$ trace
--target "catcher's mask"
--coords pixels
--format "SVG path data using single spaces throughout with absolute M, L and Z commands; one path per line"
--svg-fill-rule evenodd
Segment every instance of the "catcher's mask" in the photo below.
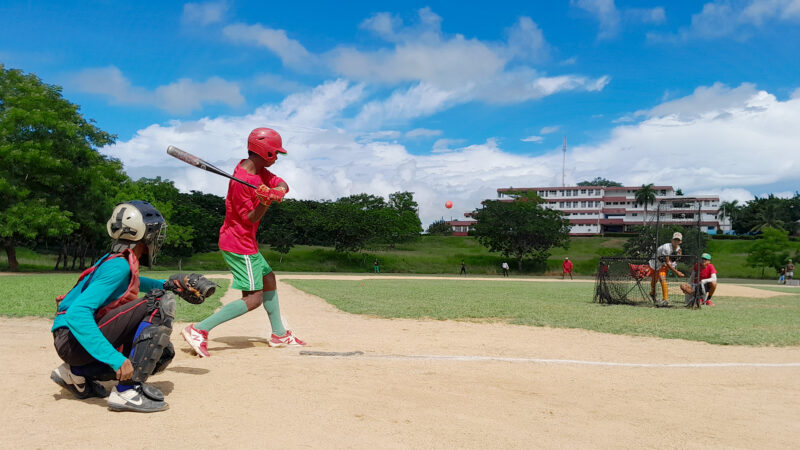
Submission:
M 110 237 L 114 240 L 112 244 L 112 252 L 120 252 L 127 248 L 134 248 L 140 241 L 146 245 L 148 257 L 144 263 L 151 268 L 160 249 L 166 237 L 166 223 L 160 212 L 148 202 L 136 200 L 117 204 L 107 224 L 107 230 Z

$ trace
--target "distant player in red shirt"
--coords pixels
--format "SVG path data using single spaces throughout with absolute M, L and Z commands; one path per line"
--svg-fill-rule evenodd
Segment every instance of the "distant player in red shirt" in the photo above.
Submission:
M 569 259 L 568 257 L 565 257 L 564 261 L 562 264 L 562 278 L 563 280 L 568 273 L 570 278 L 572 281 L 573 277 L 572 274 L 573 268 L 573 264 Z
M 716 306 L 711 300 L 717 286 L 717 272 L 713 264 L 711 264 L 711 255 L 707 253 L 702 253 L 699 271 L 697 263 L 693 268 L 690 278 L 690 283 L 685 283 L 681 285 L 681 290 L 688 296 L 692 295 L 697 288 L 701 286 L 706 295 L 704 299 L 701 298 L 701 303 L 710 306 Z
M 232 289 L 242 290 L 242 298 L 229 303 L 201 322 L 187 326 L 182 332 L 183 337 L 200 357 L 208 357 L 207 343 L 209 331 L 218 325 L 262 306 L 267 311 L 272 331 L 268 344 L 272 347 L 307 345 L 287 330 L 281 317 L 277 293 L 276 278 L 271 268 L 259 251 L 256 234 L 259 223 L 272 202 L 280 202 L 289 189 L 285 181 L 268 170 L 276 161 L 279 153 L 286 154 L 280 135 L 270 128 L 256 128 L 250 134 L 248 140 L 248 158 L 241 161 L 234 170 L 233 176 L 260 187 L 255 190 L 243 184 L 230 180 L 225 203 L 226 207 L 225 220 L 220 230 L 219 247 L 233 274 Z

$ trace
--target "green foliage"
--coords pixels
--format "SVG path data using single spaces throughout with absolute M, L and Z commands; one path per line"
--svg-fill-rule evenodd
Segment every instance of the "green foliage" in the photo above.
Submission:
M 430 235 L 451 236 L 453 233 L 452 227 L 445 221 L 443 219 L 435 221 L 430 224 L 427 229 L 426 232 Z
M 655 253 L 657 247 L 670 241 L 672 235 L 676 232 L 680 232 L 683 236 L 683 240 L 681 244 L 682 254 L 698 256 L 704 252 L 707 246 L 708 236 L 696 227 L 685 227 L 678 225 L 671 225 L 657 228 L 652 226 L 640 226 L 634 227 L 634 235 L 624 244 L 623 253 L 627 256 L 642 258 L 651 258 Z
M 356 252 L 376 245 L 387 244 L 391 246 L 417 238 L 421 230 L 420 221 L 417 212 L 418 205 L 413 199 L 413 194 L 408 192 L 398 192 L 390 194 L 388 203 L 382 197 L 366 194 L 360 194 L 341 198 L 335 201 L 286 200 L 280 204 L 272 205 L 262 221 L 258 235 L 260 241 L 285 254 L 296 245 L 315 245 L 332 246 L 337 251 L 345 253 Z
M 789 255 L 788 251 L 789 247 L 788 233 L 782 230 L 768 227 L 762 229 L 762 238 L 753 243 L 750 251 L 747 256 L 747 263 L 752 267 L 761 268 L 761 276 L 764 276 L 765 267 L 773 267 L 778 273 L 785 262 Z
M 758 233 L 764 228 L 782 229 L 791 233 L 796 233 L 800 232 L 797 221 L 800 220 L 800 193 L 796 192 L 794 196 L 788 199 L 776 197 L 771 194 L 767 197 L 757 198 L 747 202 L 743 207 L 736 207 L 730 212 L 733 219 L 733 228 L 738 233 Z
M 474 234 L 479 242 L 493 252 L 498 252 L 507 257 L 514 257 L 518 263 L 518 270 L 522 271 L 522 260 L 527 257 L 532 259 L 535 265 L 544 265 L 550 253 L 550 248 L 558 246 L 566 248 L 569 244 L 569 221 L 563 217 L 561 211 L 545 208 L 541 205 L 542 201 L 535 194 L 517 197 L 513 202 L 495 201 L 485 201 L 482 208 L 475 213 L 476 222 Z
M 656 192 L 653 187 L 653 183 L 648 184 L 643 184 L 635 193 L 635 197 L 636 203 L 644 206 L 643 222 L 646 223 L 649 221 L 648 214 L 648 206 L 654 202 L 656 198 Z
M 113 194 L 126 177 L 119 162 L 100 155 L 95 149 L 113 142 L 115 137 L 97 128 L 79 113 L 79 108 L 62 97 L 60 87 L 46 84 L 34 75 L 6 68 L 0 63 L 0 173 L 0 217 L 20 213 L 20 209 L 12 210 L 13 206 L 26 205 L 32 209 L 31 214 L 26 213 L 26 219 L 37 213 L 45 214 L 52 226 L 39 224 L 29 227 L 26 221 L 8 218 L 3 221 L 2 241 L 8 251 L 22 242 L 72 234 L 71 238 L 85 246 L 96 241 L 100 210 L 106 214 L 110 209 L 109 193 Z M 11 270 L 16 270 L 16 261 L 9 255 Z
M 577 186 L 595 186 L 616 187 L 620 187 L 624 186 L 621 183 L 600 177 L 596 177 L 596 178 L 590 181 L 584 181 L 577 183 Z
M 430 318 L 438 320 L 501 321 L 522 325 L 565 328 L 578 328 L 608 333 L 692 340 L 724 345 L 793 346 L 800 344 L 800 326 L 796 319 L 800 314 L 800 294 L 759 299 L 714 296 L 717 307 L 692 310 L 681 308 L 658 309 L 626 306 L 603 306 L 592 302 L 594 284 L 575 282 L 510 282 L 455 280 L 359 280 L 355 281 L 311 280 L 289 280 L 289 284 L 322 298 L 345 312 L 390 318 Z

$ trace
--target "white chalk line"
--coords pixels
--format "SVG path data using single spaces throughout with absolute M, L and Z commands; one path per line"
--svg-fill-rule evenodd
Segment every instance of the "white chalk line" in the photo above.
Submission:
M 773 368 L 800 367 L 800 362 L 778 363 L 764 363 L 742 362 L 717 363 L 634 363 L 561 359 L 506 357 L 455 355 L 407 355 L 385 354 L 365 354 L 357 355 L 350 352 L 339 354 L 331 351 L 327 354 L 308 354 L 307 356 L 346 358 L 394 359 L 417 360 L 460 361 L 466 362 L 487 361 L 493 361 L 519 363 L 530 363 L 564 365 L 574 365 L 620 367 L 657 368 L 709 368 L 732 367 L 769 367 Z

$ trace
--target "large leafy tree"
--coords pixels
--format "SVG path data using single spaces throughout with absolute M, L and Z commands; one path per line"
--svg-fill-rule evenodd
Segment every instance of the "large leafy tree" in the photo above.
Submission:
M 602 177 L 597 177 L 590 181 L 584 181 L 577 183 L 577 186 L 594 186 L 615 187 L 622 187 L 622 184 L 618 182 L 606 179 Z
M 0 63 L 0 214 L 3 218 L 0 228 L 0 239 L 8 255 L 10 270 L 17 270 L 18 264 L 15 255 L 15 247 L 26 241 L 54 238 L 65 239 L 69 235 L 75 249 L 82 249 L 83 255 L 98 233 L 97 223 L 101 211 L 108 211 L 110 201 L 107 195 L 126 179 L 120 163 L 100 155 L 95 149 L 113 142 L 116 137 L 101 130 L 81 115 L 78 107 L 62 97 L 60 87 L 43 83 L 38 77 L 5 67 Z
M 647 223 L 648 217 L 648 206 L 654 202 L 656 198 L 656 192 L 654 189 L 654 183 L 644 184 L 635 192 L 635 199 L 637 203 L 644 206 L 644 215 L 643 219 L 644 223 Z
M 428 234 L 435 235 L 451 236 L 453 233 L 452 227 L 448 223 L 442 219 L 431 223 L 426 230 Z
M 542 200 L 534 194 L 517 196 L 513 202 L 507 202 L 495 200 L 483 202 L 483 206 L 475 214 L 476 222 L 474 234 L 479 242 L 493 252 L 499 252 L 507 257 L 516 259 L 520 272 L 522 269 L 522 260 L 527 257 L 533 259 L 535 265 L 543 265 L 550 254 L 549 250 L 553 247 L 567 248 L 569 241 L 569 221 L 563 217 L 560 211 L 543 207 Z
M 771 267 L 778 271 L 790 254 L 788 252 L 789 244 L 788 233 L 784 230 L 768 227 L 763 227 L 761 239 L 756 240 L 748 253 L 746 261 L 752 267 L 757 268 L 761 267 L 761 277 L 764 278 L 765 267 Z
M 118 193 L 116 197 L 117 202 L 136 200 L 142 200 L 150 203 L 159 210 L 164 217 L 167 224 L 166 240 L 163 249 L 164 255 L 179 257 L 192 255 L 193 242 L 195 235 L 195 221 L 204 219 L 187 214 L 187 205 L 183 204 L 183 196 L 170 180 L 165 180 L 157 178 L 144 178 L 126 183 Z
M 768 227 L 782 229 L 792 232 L 797 232 L 797 222 L 800 218 L 800 193 L 796 193 L 792 198 L 780 198 L 771 194 L 766 197 L 758 197 L 748 202 L 737 210 L 733 226 L 737 233 L 746 233 L 750 232 L 757 233 Z

